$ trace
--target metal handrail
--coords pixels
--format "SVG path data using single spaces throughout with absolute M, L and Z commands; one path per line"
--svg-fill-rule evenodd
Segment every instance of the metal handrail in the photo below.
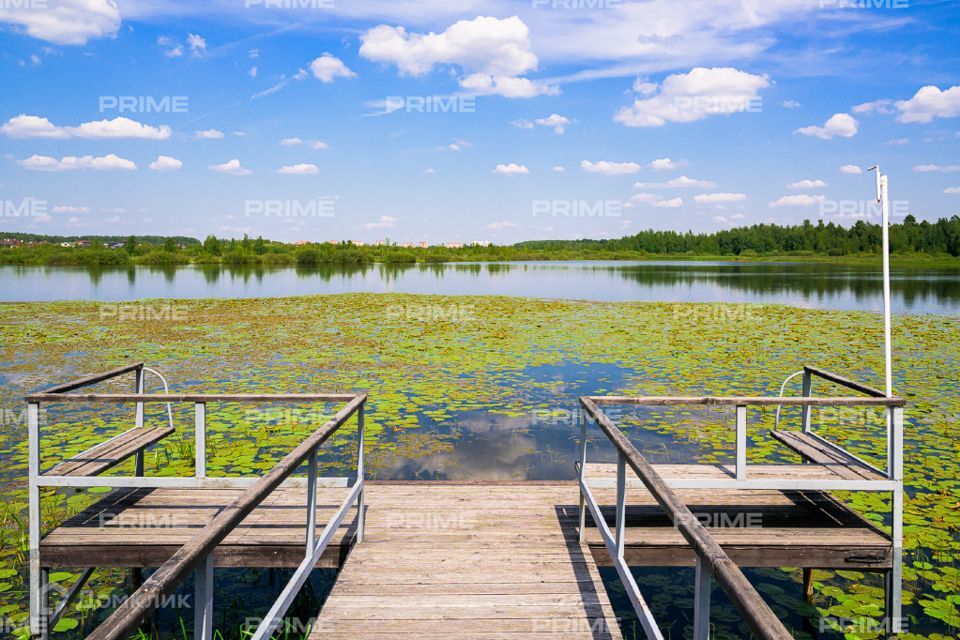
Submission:
M 296 468 L 309 459 L 312 491 L 308 488 L 307 539 L 305 558 L 273 607 L 253 636 L 258 639 L 270 636 L 327 545 L 349 509 L 356 501 L 358 508 L 358 542 L 362 539 L 364 477 L 362 453 L 358 459 L 358 477 L 354 486 L 334 517 L 326 526 L 319 540 L 313 540 L 316 520 L 315 495 L 317 449 L 356 412 L 358 416 L 361 453 L 363 445 L 362 409 L 366 401 L 366 394 L 354 395 L 351 401 L 283 458 L 275 467 L 239 496 L 176 552 L 134 593 L 87 637 L 91 640 L 116 640 L 129 637 L 154 610 L 158 602 L 175 591 L 195 569 L 201 578 L 202 589 L 208 593 L 202 602 L 196 602 L 195 637 L 205 640 L 212 638 L 212 585 L 213 553 L 219 543 L 280 485 Z
M 191 570 L 196 569 L 198 596 L 203 590 L 206 606 L 197 607 L 196 637 L 209 640 L 212 634 L 212 592 L 213 551 L 222 539 L 278 486 L 304 479 L 289 477 L 300 464 L 308 460 L 307 495 L 307 535 L 304 560 L 268 617 L 264 619 L 254 638 L 269 637 L 352 506 L 357 504 L 358 514 L 356 540 L 362 541 L 364 525 L 364 493 L 363 412 L 367 396 L 363 394 L 323 393 L 281 394 L 171 394 L 164 379 L 165 394 L 143 394 L 143 372 L 150 370 L 142 363 L 135 363 L 27 395 L 29 457 L 30 621 L 31 635 L 47 638 L 52 624 L 61 614 L 80 586 L 75 584 L 51 616 L 49 611 L 47 576 L 40 563 L 40 488 L 45 487 L 124 487 L 241 488 L 243 492 L 167 561 L 134 595 L 113 613 L 90 637 L 121 637 L 116 630 L 103 631 L 104 627 L 120 625 L 129 632 L 151 611 L 158 595 L 167 595 Z M 138 452 L 136 477 L 100 476 L 91 477 L 47 475 L 41 474 L 40 406 L 41 402 L 111 402 L 136 404 L 136 426 L 143 426 L 145 402 L 163 402 L 168 404 L 168 421 L 172 421 L 171 402 L 191 402 L 195 404 L 195 468 L 193 477 L 143 477 L 143 452 Z M 210 402 L 347 402 L 345 406 L 288 454 L 269 473 L 259 478 L 206 477 L 206 404 Z M 334 480 L 334 486 L 345 486 L 346 478 L 317 478 L 317 449 L 355 413 L 358 417 L 358 446 L 357 479 L 344 502 L 317 538 L 316 533 L 316 489 L 320 482 Z M 116 394 L 66 393 L 129 373 L 136 373 L 135 394 Z
M 580 535 L 583 540 L 585 529 L 585 502 L 600 530 L 606 546 L 648 637 L 657 640 L 662 638 L 652 614 L 646 605 L 624 559 L 625 535 L 625 472 L 627 464 L 632 468 L 690 545 L 697 556 L 697 588 L 694 638 L 705 638 L 709 627 L 709 590 L 702 587 L 707 571 L 717 580 L 756 637 L 762 640 L 787 640 L 793 637 L 744 575 L 671 488 L 590 397 L 582 397 L 579 402 L 589 416 L 597 423 L 618 451 L 617 503 L 616 508 L 616 537 L 612 535 L 585 479 L 586 453 L 586 420 L 582 424 L 582 448 L 580 464 L 581 511 L 580 518 Z

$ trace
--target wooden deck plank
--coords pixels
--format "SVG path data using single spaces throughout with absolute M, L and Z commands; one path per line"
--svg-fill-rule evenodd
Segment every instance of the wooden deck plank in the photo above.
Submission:
M 850 480 L 885 480 L 886 477 L 878 473 L 854 458 L 830 447 L 819 441 L 810 434 L 798 431 L 791 431 L 773 430 L 771 436 L 809 461 L 813 465 L 800 465 L 800 468 L 807 466 L 815 466 L 831 469 L 837 476 Z

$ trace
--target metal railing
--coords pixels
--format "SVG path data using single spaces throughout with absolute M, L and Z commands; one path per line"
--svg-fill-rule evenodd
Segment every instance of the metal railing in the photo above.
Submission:
M 195 639 L 213 639 L 212 616 L 214 551 L 219 543 L 279 486 L 306 486 L 306 521 L 304 558 L 252 637 L 256 640 L 269 638 L 352 507 L 358 507 L 356 541 L 362 541 L 364 530 L 364 411 L 366 394 L 313 393 L 293 394 L 142 394 L 145 365 L 137 363 L 28 395 L 30 583 L 30 629 L 33 636 L 47 637 L 50 629 L 93 570 L 88 569 L 66 595 L 52 615 L 49 610 L 47 570 L 43 569 L 40 554 L 41 529 L 40 492 L 41 487 L 179 488 L 228 488 L 245 490 L 185 544 L 88 637 L 100 639 L 129 637 L 162 599 L 171 594 L 193 571 L 197 604 L 195 608 Z M 142 427 L 145 403 L 194 403 L 195 456 L 193 477 L 143 477 L 143 450 L 137 454 L 136 477 L 47 475 L 42 473 L 40 405 L 47 402 L 136 404 L 135 424 Z M 208 477 L 206 466 L 206 426 L 207 404 L 216 402 L 262 403 L 323 402 L 347 403 L 328 420 L 304 439 L 267 474 L 259 478 Z M 346 486 L 347 478 L 318 478 L 318 448 L 356 413 L 358 424 L 358 445 L 356 480 L 344 501 L 317 537 L 316 494 L 317 486 Z M 108 380 L 134 371 L 136 394 L 71 394 L 67 392 Z M 288 477 L 305 462 L 308 466 L 306 479 Z
M 626 519 L 626 466 L 630 466 L 673 522 L 696 554 L 694 640 L 707 640 L 709 631 L 709 587 L 711 575 L 720 583 L 757 638 L 792 638 L 739 570 L 675 493 L 675 489 L 733 489 L 890 491 L 892 495 L 892 567 L 886 574 L 886 609 L 894 632 L 900 629 L 902 604 L 903 416 L 904 399 L 887 396 L 878 390 L 813 367 L 804 367 L 803 397 L 694 397 L 672 396 L 642 397 L 582 397 L 579 402 L 586 415 L 581 415 L 581 451 L 577 466 L 580 490 L 579 530 L 581 542 L 585 540 L 586 514 L 589 510 L 648 638 L 661 639 L 662 635 L 632 576 L 624 558 Z M 857 457 L 811 432 L 810 409 L 815 406 L 882 406 L 887 412 L 888 468 L 885 473 L 868 464 L 886 479 L 875 480 L 809 479 L 767 477 L 750 479 L 747 462 L 747 406 L 778 406 L 801 406 L 803 430 L 844 454 L 860 461 Z M 667 406 L 696 405 L 736 407 L 735 468 L 732 477 L 720 479 L 703 478 L 661 477 L 603 411 L 600 405 Z M 603 484 L 586 478 L 587 456 L 587 417 L 595 421 L 617 450 L 616 507 L 614 533 L 610 530 L 590 488 Z M 866 394 L 867 397 L 812 397 L 812 376 L 816 376 Z

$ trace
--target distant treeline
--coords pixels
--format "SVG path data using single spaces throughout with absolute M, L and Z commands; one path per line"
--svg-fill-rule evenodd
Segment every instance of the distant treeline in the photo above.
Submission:
M 881 248 L 881 226 L 860 221 L 850 227 L 806 221 L 796 226 L 763 224 L 709 233 L 700 233 L 650 230 L 614 240 L 552 240 L 523 242 L 514 245 L 408 248 L 392 243 L 369 245 L 315 243 L 294 245 L 259 238 L 221 239 L 209 235 L 204 241 L 182 237 L 132 236 L 44 236 L 1 232 L 0 264 L 101 266 L 203 264 L 287 266 L 311 266 L 320 264 L 407 263 L 584 259 L 640 259 L 658 257 L 704 258 L 717 257 L 748 259 L 788 256 L 822 259 L 879 255 Z M 931 222 L 917 222 L 913 216 L 907 216 L 903 223 L 890 226 L 891 249 L 894 254 L 915 257 L 938 257 L 948 260 L 960 256 L 960 216 Z M 61 243 L 79 244 L 64 247 Z

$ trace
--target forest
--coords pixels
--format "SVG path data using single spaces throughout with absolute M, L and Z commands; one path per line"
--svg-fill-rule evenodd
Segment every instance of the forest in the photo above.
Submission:
M 830 223 L 805 221 L 799 225 L 760 224 L 709 233 L 648 230 L 617 239 L 550 240 L 528 241 L 510 245 L 470 245 L 459 247 L 434 246 L 423 248 L 402 247 L 388 240 L 380 244 L 360 245 L 347 241 L 292 244 L 259 238 L 223 239 L 211 235 L 202 241 L 185 237 L 133 236 L 48 236 L 18 233 L 0 233 L 0 265 L 103 266 L 200 264 L 298 266 L 331 264 L 599 259 L 708 258 L 743 259 L 768 259 L 786 257 L 817 259 L 843 259 L 868 257 L 881 254 L 881 226 L 861 220 L 849 227 Z M 907 215 L 903 222 L 890 226 L 891 253 L 898 257 L 950 259 L 960 257 L 960 216 L 928 222 Z

